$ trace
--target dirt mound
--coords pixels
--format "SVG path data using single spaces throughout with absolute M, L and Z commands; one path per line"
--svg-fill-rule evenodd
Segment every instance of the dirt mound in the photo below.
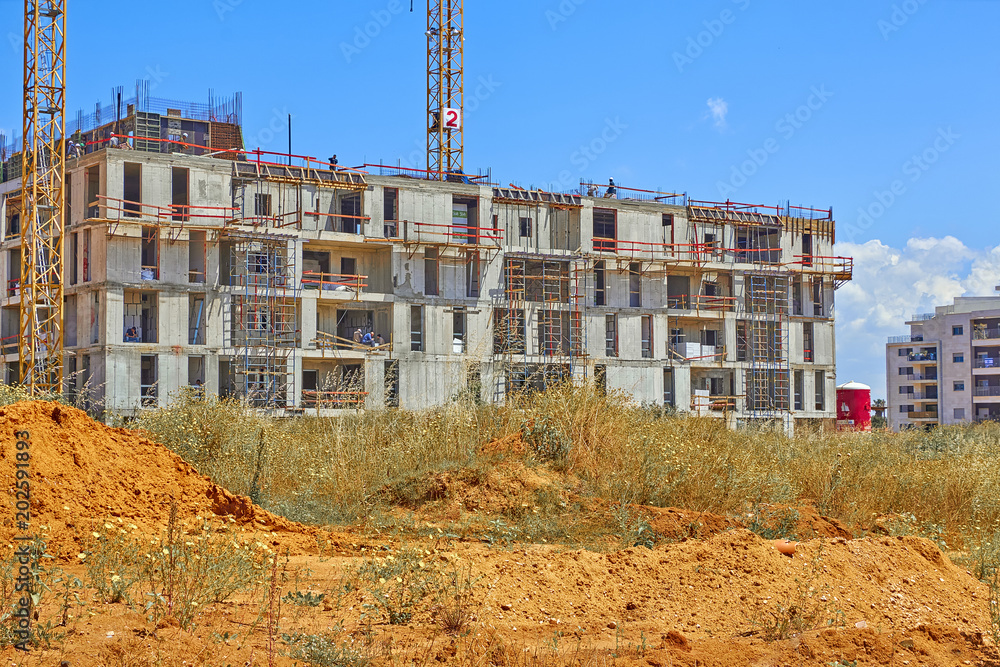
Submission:
M 584 629 L 589 636 L 614 636 L 619 627 L 653 636 L 673 630 L 690 638 L 735 637 L 761 638 L 773 614 L 796 615 L 822 628 L 831 620 L 850 628 L 900 632 L 924 626 L 946 627 L 978 637 L 989 625 L 986 586 L 952 564 L 931 541 L 915 537 L 817 540 L 800 543 L 794 557 L 781 556 L 771 542 L 743 529 L 723 532 L 703 541 L 687 541 L 649 549 L 637 548 L 606 554 L 583 551 L 564 552 L 538 547 L 510 553 L 474 550 L 462 555 L 492 585 L 482 615 L 493 623 L 522 628 L 556 625 Z
M 483 444 L 479 449 L 480 453 L 488 457 L 507 456 L 523 456 L 527 454 L 529 449 L 527 444 L 522 439 L 521 432 L 517 432 L 500 438 L 495 439 Z
M 214 484 L 168 449 L 125 429 L 114 429 L 96 422 L 79 409 L 53 403 L 35 401 L 22 402 L 0 408 L 0 476 L 8 497 L 5 502 L 10 510 L 15 506 L 16 432 L 26 431 L 30 434 L 31 530 L 45 532 L 50 551 L 81 546 L 81 536 L 89 534 L 93 526 L 110 519 L 136 525 L 141 532 L 154 534 L 167 522 L 173 497 L 178 502 L 178 518 L 189 522 L 196 517 L 231 516 L 237 525 L 267 535 L 270 542 L 299 551 L 316 548 L 317 539 L 326 539 L 322 532 L 278 517 Z M 5 511 L 0 520 L 0 542 L 8 542 L 19 533 L 14 511 Z
M 675 540 L 691 538 L 705 539 L 715 534 L 736 528 L 745 527 L 741 523 L 731 518 L 705 512 L 690 511 L 678 508 L 661 508 L 649 506 L 638 506 L 637 509 L 646 516 L 654 533 L 660 538 Z

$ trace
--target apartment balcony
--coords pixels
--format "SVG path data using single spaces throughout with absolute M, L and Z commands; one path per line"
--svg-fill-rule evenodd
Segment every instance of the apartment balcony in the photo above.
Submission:
M 940 377 L 935 373 L 929 373 L 919 374 L 915 373 L 913 374 L 903 375 L 899 376 L 901 381 L 912 382 L 932 382 L 936 383 Z
M 728 312 L 735 312 L 737 297 L 706 295 L 672 295 L 667 297 L 667 308 L 673 310 L 698 311 L 712 314 Z
M 301 285 L 303 290 L 319 290 L 319 298 L 324 298 L 340 300 L 357 300 L 361 298 L 363 289 L 369 286 L 365 281 L 369 276 L 325 273 L 305 271 L 302 276 Z
M 937 401 L 938 397 L 937 393 L 915 392 L 911 394 L 900 394 L 900 400 L 905 401 Z
M 1000 357 L 977 357 L 972 360 L 972 368 L 977 371 L 994 372 L 1000 372 Z
M 923 335 L 918 335 L 908 334 L 906 335 L 892 336 L 888 337 L 888 344 L 902 344 L 914 342 L 923 342 Z
M 907 355 L 907 361 L 919 364 L 937 364 L 937 355 L 936 351 L 921 351 L 919 352 L 912 352 Z
M 987 329 L 974 329 L 972 332 L 972 341 L 973 345 L 979 345 L 988 344 L 984 341 L 994 341 L 1000 338 L 1000 328 L 989 328 Z
M 973 388 L 973 396 L 979 399 L 986 399 L 987 401 L 1000 400 L 1000 386 L 981 386 Z
M 907 417 L 912 420 L 937 420 L 939 417 L 939 413 L 935 410 L 933 411 L 917 411 L 906 413 Z

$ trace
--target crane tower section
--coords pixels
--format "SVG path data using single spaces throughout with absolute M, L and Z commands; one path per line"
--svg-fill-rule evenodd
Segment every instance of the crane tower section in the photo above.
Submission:
M 23 218 L 21 231 L 20 320 L 19 352 L 21 381 L 34 395 L 61 391 L 63 370 L 63 288 L 62 235 L 64 214 L 65 147 L 63 140 L 65 129 L 65 0 L 25 0 L 24 43 L 23 153 L 21 191 Z
M 448 174 L 462 173 L 463 167 L 464 135 L 464 33 L 463 0 L 428 0 L 427 48 L 427 84 L 428 170 L 441 180 L 445 180 Z

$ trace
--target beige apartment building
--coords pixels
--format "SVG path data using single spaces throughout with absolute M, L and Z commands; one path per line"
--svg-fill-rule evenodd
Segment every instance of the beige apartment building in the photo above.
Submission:
M 582 184 L 577 193 L 555 193 L 498 186 L 485 174 L 448 176 L 382 165 L 337 168 L 323 161 L 243 151 L 238 114 L 225 116 L 190 105 L 159 109 L 146 99 L 113 122 L 82 128 L 83 151 L 68 159 L 66 186 L 64 330 L 68 392 L 82 392 L 120 414 L 167 402 L 177 392 L 189 390 L 241 397 L 254 405 L 283 414 L 392 406 L 423 408 L 439 405 L 464 392 L 490 402 L 567 379 L 625 392 L 636 400 L 725 419 L 732 425 L 770 419 L 791 430 L 797 423 L 832 424 L 835 418 L 834 290 L 851 277 L 851 259 L 833 257 L 833 211 L 696 201 L 684 195 Z M 17 330 L 20 286 L 19 155 L 4 162 L 1 270 L 8 277 L 1 320 L 7 383 L 17 381 Z

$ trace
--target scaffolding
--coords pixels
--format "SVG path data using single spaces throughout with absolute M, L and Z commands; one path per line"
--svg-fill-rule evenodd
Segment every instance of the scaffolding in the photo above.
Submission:
M 503 289 L 493 298 L 493 336 L 494 402 L 500 402 L 513 393 L 534 390 L 541 390 L 566 381 L 586 378 L 586 342 L 585 311 L 588 267 L 585 260 L 577 256 L 518 254 L 506 254 L 503 261 Z
M 294 404 L 295 397 L 295 373 L 294 360 L 299 338 L 298 319 L 298 291 L 295 284 L 294 239 L 285 235 L 228 231 L 225 236 L 230 245 L 230 283 L 229 318 L 233 351 L 230 362 L 230 388 L 251 406 L 280 411 Z
M 743 339 L 749 362 L 745 377 L 746 414 L 753 419 L 773 419 L 782 417 L 789 412 L 789 363 L 788 298 L 789 278 L 787 273 L 775 271 L 768 272 L 756 271 L 744 273 L 745 307 L 746 317 L 738 327 L 743 329 Z

